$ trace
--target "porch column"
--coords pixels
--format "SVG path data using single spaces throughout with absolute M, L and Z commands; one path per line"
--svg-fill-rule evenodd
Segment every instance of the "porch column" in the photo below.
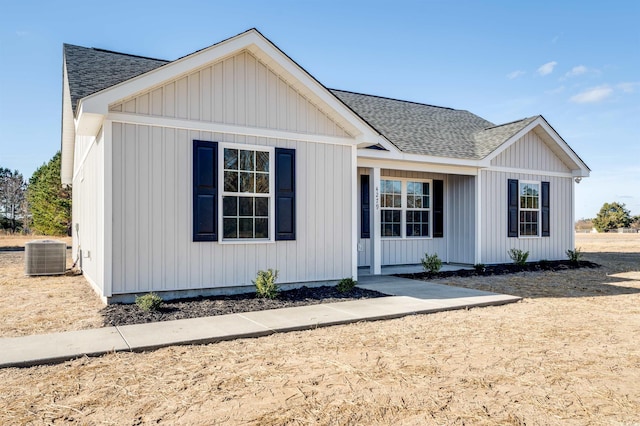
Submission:
M 370 236 L 371 255 L 370 264 L 370 271 L 372 275 L 381 275 L 381 269 L 382 250 L 381 241 L 381 228 L 380 191 L 381 171 L 379 167 L 370 168 L 370 173 L 371 177 L 370 182 L 370 193 L 372 198 L 371 203 L 373 207 L 370 210 L 370 225 L 371 223 Z

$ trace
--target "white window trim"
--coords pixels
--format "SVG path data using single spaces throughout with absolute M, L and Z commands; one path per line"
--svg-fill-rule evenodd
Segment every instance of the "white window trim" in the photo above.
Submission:
M 218 197 L 218 222 L 219 236 L 218 243 L 223 245 L 228 244 L 264 244 L 275 243 L 275 147 L 232 143 L 218 142 L 218 180 L 219 184 Z M 269 239 L 251 239 L 247 238 L 227 239 L 224 238 L 223 218 L 223 196 L 241 196 L 248 193 L 234 192 L 224 192 L 224 148 L 233 149 L 269 152 L 269 196 L 264 198 L 269 198 L 269 214 L 268 227 Z
M 541 181 L 523 180 L 519 180 L 518 183 L 518 238 L 527 239 L 534 239 L 541 238 L 541 213 L 542 193 L 541 195 L 542 188 Z M 521 208 L 521 192 L 520 188 L 522 184 L 529 184 L 538 186 L 538 209 L 525 208 Z M 538 211 L 537 219 L 537 235 L 521 235 L 521 226 L 520 213 L 523 211 Z
M 401 236 L 381 236 L 382 239 L 386 241 L 401 240 L 428 240 L 433 239 L 433 179 L 413 178 L 403 178 L 388 176 L 381 176 L 381 187 L 382 185 L 382 181 L 401 181 L 401 208 L 387 208 L 380 206 L 381 215 L 384 210 L 397 210 L 401 211 L 401 220 L 400 224 L 401 228 Z M 406 212 L 410 210 L 425 211 L 429 211 L 429 236 L 406 236 Z M 408 209 L 407 204 L 407 182 L 429 183 L 429 209 Z M 378 226 L 381 226 L 382 222 L 382 217 L 381 220 Z M 382 190 L 380 193 L 382 198 Z

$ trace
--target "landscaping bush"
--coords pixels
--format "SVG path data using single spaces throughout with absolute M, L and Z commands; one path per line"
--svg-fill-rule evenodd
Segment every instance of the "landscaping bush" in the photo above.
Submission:
M 581 259 L 583 255 L 583 254 L 580 248 L 576 248 L 577 249 L 573 250 L 570 249 L 566 251 L 567 256 L 569 261 L 574 264 L 578 264 Z
M 256 293 L 257 297 L 270 299 L 274 299 L 277 297 L 280 290 L 278 285 L 275 282 L 278 276 L 278 270 L 269 269 L 266 271 L 260 270 L 257 274 L 256 280 L 252 281 L 256 288 Z
M 135 304 L 141 309 L 145 311 L 156 311 L 163 305 L 163 300 L 160 296 L 155 293 L 151 292 L 142 296 L 137 296 L 135 300 Z
M 336 287 L 337 290 L 342 293 L 347 293 L 351 291 L 356 286 L 357 282 L 357 281 L 353 280 L 353 278 L 345 278 L 341 280 L 340 280 Z
M 486 265 L 481 263 L 479 263 L 474 265 L 474 270 L 475 268 L 476 273 L 480 274 L 485 272 L 486 268 Z
M 507 251 L 509 256 L 516 265 L 523 266 L 526 264 L 527 259 L 529 255 L 529 252 L 518 249 L 513 248 Z
M 425 271 L 432 273 L 436 273 L 440 270 L 442 266 L 442 262 L 437 254 L 430 255 L 426 252 L 424 258 L 420 260 Z

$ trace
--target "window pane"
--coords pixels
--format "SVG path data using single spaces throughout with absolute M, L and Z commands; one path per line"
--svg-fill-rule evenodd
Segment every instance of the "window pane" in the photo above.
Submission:
M 227 192 L 238 192 L 238 173 L 236 172 L 225 171 L 224 174 L 224 191 Z
M 257 216 L 268 217 L 269 209 L 269 199 L 264 197 L 256 197 L 255 200 L 255 215 Z
M 254 198 L 250 197 L 240 197 L 239 200 L 239 216 L 253 216 L 254 214 L 253 206 Z
M 254 173 L 241 172 L 240 175 L 240 192 L 249 192 L 254 193 L 255 191 L 254 178 Z
M 392 213 L 392 221 L 395 223 L 400 223 L 401 219 L 401 211 L 399 210 L 393 210 Z
M 269 170 L 269 152 L 260 151 L 256 151 L 256 165 L 255 169 L 258 171 L 268 172 Z
M 253 225 L 253 218 L 243 218 L 239 219 L 239 238 L 254 238 Z
M 234 218 L 226 218 L 224 219 L 223 220 L 223 238 L 237 238 L 237 229 L 238 219 Z
M 400 224 L 396 224 L 392 225 L 392 236 L 397 236 L 397 237 L 401 236 L 400 229 Z
M 430 206 L 430 200 L 429 196 L 426 196 L 422 197 L 422 207 L 425 208 L 429 208 Z
M 393 196 L 393 207 L 397 208 L 401 208 L 401 195 L 398 194 Z
M 224 169 L 237 170 L 238 168 L 238 150 L 225 148 L 224 151 Z
M 267 174 L 261 173 L 257 173 L 256 176 L 256 193 L 269 193 L 269 175 Z
M 254 158 L 255 152 L 251 151 L 241 150 L 240 153 L 240 170 L 247 171 L 255 171 Z
M 401 181 L 391 181 L 393 186 L 393 192 L 398 194 L 401 193 Z
M 223 197 L 223 216 L 237 216 L 237 197 Z
M 415 202 L 415 208 L 424 208 L 423 202 L 422 202 L 424 197 L 421 197 L 417 196 Z
M 255 238 L 268 238 L 268 219 L 266 218 L 256 218 L 255 221 Z

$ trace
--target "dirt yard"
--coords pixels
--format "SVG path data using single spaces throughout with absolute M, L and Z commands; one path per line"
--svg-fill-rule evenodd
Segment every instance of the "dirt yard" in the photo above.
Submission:
M 640 235 L 589 235 L 578 235 L 576 245 L 586 251 L 586 259 L 602 264 L 602 268 L 523 274 L 480 281 L 476 278 L 455 279 L 456 284 L 480 288 L 508 288 L 525 299 L 517 304 L 409 317 L 395 320 L 353 324 L 201 346 L 172 347 L 141 354 L 121 353 L 71 361 L 59 365 L 0 370 L 0 424 L 47 424 L 68 423 L 91 424 L 428 424 L 588 424 L 633 425 L 640 421 Z M 2 336 L 24 334 L 4 326 L 5 322 L 37 321 L 27 317 L 16 321 L 2 307 Z M 62 308 L 53 293 L 48 310 L 75 310 L 83 303 L 73 302 Z M 5 263 L 1 265 L 3 299 L 12 276 Z M 70 287 L 96 301 L 90 290 L 79 281 Z M 75 329 L 77 325 L 53 325 L 50 330 Z M 63 277 L 59 282 L 74 281 L 78 277 Z M 45 278 L 38 288 L 50 285 Z

